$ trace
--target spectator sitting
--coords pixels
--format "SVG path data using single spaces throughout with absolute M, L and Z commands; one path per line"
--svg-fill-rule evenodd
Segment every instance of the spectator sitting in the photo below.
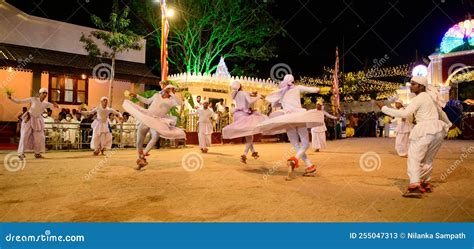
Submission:
M 82 121 L 83 117 L 81 114 L 82 113 L 76 112 L 75 116 L 74 114 L 75 118 L 75 121 L 78 121 L 80 123 Z
M 52 111 L 49 107 L 46 112 L 42 114 L 43 116 L 45 129 L 46 141 L 47 145 L 52 145 L 55 149 L 59 149 L 59 145 L 60 135 L 56 122 L 52 116 Z
M 80 122 L 75 119 L 72 118 L 72 114 L 68 113 L 67 115 L 66 113 L 66 118 L 61 121 L 61 125 L 63 132 L 63 138 L 65 142 L 69 142 L 72 146 L 76 145 L 76 138 L 78 134 L 78 130 Z
M 125 112 L 121 115 L 123 116 L 122 137 L 122 145 L 128 146 L 134 146 L 135 142 L 135 138 L 136 134 L 135 129 L 135 121 L 133 117 L 131 117 L 129 113 Z

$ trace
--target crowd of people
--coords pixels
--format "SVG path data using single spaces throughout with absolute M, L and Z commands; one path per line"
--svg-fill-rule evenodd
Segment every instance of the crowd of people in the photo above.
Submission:
M 47 108 L 41 115 L 44 122 L 44 129 L 46 140 L 46 146 L 51 149 L 63 149 L 88 148 L 92 138 L 92 128 L 91 126 L 97 115 L 84 115 L 80 112 L 86 111 L 85 107 L 81 110 L 65 108 L 61 108 L 59 112 L 54 116 L 52 108 Z M 113 144 L 116 146 L 135 146 L 136 120 L 127 113 L 122 113 L 123 119 L 119 120 L 117 115 L 113 113 L 109 115 L 109 119 L 110 129 L 113 135 Z M 17 136 L 20 136 L 21 125 L 24 118 L 23 116 L 27 111 L 27 107 L 22 107 L 22 113 L 18 115 L 17 132 Z
M 136 132 L 137 171 L 148 165 L 147 157 L 160 138 L 171 140 L 186 140 L 186 131 L 177 126 L 177 117 L 170 115 L 170 109 L 184 105 L 183 99 L 177 92 L 177 87 L 161 81 L 161 91 L 156 93 L 149 99 L 130 92 L 128 96 L 137 98 L 145 107 L 126 99 L 122 105 L 126 112 L 121 113 L 109 107 L 107 97 L 102 97 L 98 106 L 90 110 L 72 110 L 62 109 L 56 119 L 51 116 L 52 112 L 51 108 L 59 108 L 58 104 L 45 101 L 49 91 L 43 87 L 39 91 L 39 96 L 23 99 L 12 98 L 11 93 L 7 93 L 9 99 L 18 104 L 29 103 L 30 107 L 19 116 L 21 123 L 20 129 L 19 158 L 23 161 L 26 151 L 34 151 L 35 158 L 41 158 L 44 151 L 46 138 L 53 139 L 62 139 L 72 144 L 77 140 L 82 141 L 84 133 L 78 136 L 84 124 L 90 124 L 92 131 L 90 138 L 90 147 L 96 157 L 112 147 L 116 127 L 128 123 L 135 125 L 132 116 L 136 119 L 137 127 L 132 129 Z M 257 134 L 269 135 L 286 134 L 295 153 L 287 159 L 288 173 L 287 180 L 291 180 L 295 177 L 294 170 L 299 167 L 301 161 L 305 166 L 303 176 L 314 176 L 318 169 L 305 152 L 312 146 L 315 151 L 326 148 L 326 134 L 325 117 L 334 120 L 341 120 L 341 112 L 334 116 L 323 110 L 323 104 L 318 102 L 315 109 L 304 109 L 301 103 L 302 93 L 318 93 L 320 88 L 296 85 L 293 75 L 289 74 L 279 83 L 279 89 L 264 97 L 256 92 L 246 92 L 239 81 L 233 81 L 231 85 L 231 96 L 235 106 L 232 111 L 233 121 L 221 129 L 223 139 L 244 138 L 246 143 L 240 161 L 246 164 L 249 151 L 254 159 L 259 159 L 259 154 L 254 147 L 253 136 Z M 411 90 L 416 96 L 406 108 L 401 100 L 395 101 L 395 108 L 388 107 L 382 102 L 375 102 L 384 115 L 377 115 L 370 113 L 366 115 L 350 115 L 348 129 L 354 129 L 354 136 L 375 136 L 378 128 L 380 137 L 388 135 L 389 131 L 386 127 L 393 121 L 397 121 L 395 148 L 399 156 L 407 157 L 407 171 L 410 183 L 403 196 L 421 198 L 422 194 L 432 192 L 431 177 L 434 158 L 449 130 L 453 128 L 446 114 L 442 109 L 447 105 L 442 96 L 435 87 L 429 84 L 426 77 L 414 76 L 411 80 Z M 199 140 L 199 147 L 202 153 L 207 153 L 211 144 L 210 137 L 213 131 L 213 122 L 219 118 L 229 116 L 230 109 L 223 105 L 223 99 L 213 108 L 207 100 L 201 103 L 200 96 L 191 114 L 198 117 L 197 127 Z M 267 115 L 253 109 L 253 104 L 263 99 L 271 105 L 272 112 Z M 145 139 L 147 135 L 151 136 L 144 149 Z M 122 138 L 124 129 L 118 129 Z M 309 128 L 313 135 L 310 143 Z M 135 137 L 134 133 L 128 136 Z

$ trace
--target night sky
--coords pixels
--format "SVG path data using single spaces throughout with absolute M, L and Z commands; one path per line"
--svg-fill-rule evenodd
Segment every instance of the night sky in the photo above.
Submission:
M 419 57 L 426 57 L 434 52 L 438 48 L 444 33 L 453 25 L 464 20 L 468 13 L 474 14 L 474 0 L 445 0 L 433 1 L 429 0 L 371 1 L 353 0 L 339 1 L 281 0 L 275 2 L 275 6 L 267 12 L 274 18 L 283 21 L 283 27 L 287 33 L 286 37 L 278 36 L 271 39 L 277 44 L 279 57 L 269 62 L 260 65 L 259 76 L 267 78 L 273 65 L 279 63 L 287 63 L 291 68 L 294 75 L 316 76 L 321 75 L 324 66 L 333 66 L 334 62 L 335 47 L 339 46 L 340 57 L 344 56 L 344 67 L 346 72 L 368 68 L 374 66 L 374 59 L 388 58 L 383 66 L 388 66 L 414 62 L 417 49 Z M 7 0 L 13 5 L 29 14 L 72 23 L 93 27 L 89 17 L 91 13 L 106 18 L 110 12 L 111 0 L 45 1 L 19 1 Z M 173 0 L 169 0 L 167 5 L 172 5 Z

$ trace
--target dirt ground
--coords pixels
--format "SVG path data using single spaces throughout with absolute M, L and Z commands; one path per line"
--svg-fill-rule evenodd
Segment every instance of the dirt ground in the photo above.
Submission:
M 13 154 L 0 154 L 1 160 L 7 162 L 0 170 L 0 221 L 50 221 L 173 222 L 194 221 L 217 222 L 260 221 L 269 222 L 295 221 L 310 222 L 369 221 L 373 222 L 422 221 L 474 221 L 474 174 L 474 155 L 470 155 L 474 150 L 472 141 L 445 141 L 435 161 L 433 177 L 434 191 L 420 199 L 402 199 L 401 194 L 407 185 L 406 158 L 397 157 L 394 150 L 394 139 L 384 138 L 352 138 L 328 142 L 328 148 L 318 153 L 312 151 L 308 153 L 310 159 L 319 166 L 319 173 L 314 177 L 300 177 L 303 167 L 298 169 L 298 177 L 292 181 L 285 181 L 286 172 L 285 155 L 291 149 L 288 143 L 255 144 L 261 156 L 258 160 L 250 159 L 246 165 L 238 161 L 244 145 L 227 145 L 210 147 L 210 153 L 202 155 L 196 146 L 189 146 L 184 149 L 169 149 L 153 150 L 149 159 L 150 165 L 143 171 L 135 171 L 135 151 L 131 149 L 112 151 L 108 157 L 94 157 L 91 152 L 53 152 L 45 154 L 46 159 L 33 159 L 33 154 L 28 154 L 25 165 L 15 164 Z M 367 162 L 361 155 L 368 156 Z M 448 173 L 448 166 L 453 169 Z

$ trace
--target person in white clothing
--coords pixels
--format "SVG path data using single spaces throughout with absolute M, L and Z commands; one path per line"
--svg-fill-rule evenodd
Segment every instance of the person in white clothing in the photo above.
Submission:
M 172 107 L 182 105 L 182 100 L 176 94 L 176 87 L 171 85 L 166 85 L 161 92 L 156 93 L 150 98 L 144 98 L 134 93 L 130 93 L 130 96 L 138 98 L 140 102 L 149 105 L 147 110 L 135 104 L 129 100 L 124 100 L 123 105 L 124 109 L 139 122 L 137 130 L 137 151 L 138 155 L 137 164 L 137 170 L 140 170 L 148 164 L 146 157 L 149 153 L 160 137 L 167 139 L 186 139 L 186 135 L 184 131 L 176 126 L 176 119 L 168 115 L 167 114 Z M 147 132 L 151 132 L 151 139 L 145 148 L 146 149 L 142 149 Z
M 268 118 L 268 117 L 252 109 L 250 106 L 263 97 L 255 92 L 251 94 L 244 91 L 239 81 L 232 81 L 231 86 L 232 91 L 231 94 L 232 99 L 235 100 L 236 106 L 233 113 L 233 122 L 222 129 L 222 137 L 225 139 L 231 139 L 245 137 L 246 145 L 244 150 L 244 154 L 241 155 L 241 163 L 247 163 L 247 155 L 250 150 L 254 159 L 259 158 L 259 154 L 255 150 L 253 144 L 253 135 L 262 133 L 256 129 L 257 125 Z
M 218 114 L 221 114 L 225 112 L 225 109 L 226 105 L 224 103 L 224 99 L 223 100 L 222 97 L 216 105 L 216 110 Z
M 76 138 L 78 137 L 79 127 L 80 122 L 76 119 L 72 119 L 72 114 L 66 114 L 66 118 L 61 121 L 61 128 L 63 132 L 62 134 L 65 142 L 69 142 L 72 146 L 76 146 Z
M 93 155 L 97 156 L 100 152 L 103 156 L 106 149 L 110 150 L 112 146 L 112 142 L 113 138 L 109 126 L 110 125 L 109 116 L 111 113 L 120 117 L 118 118 L 122 120 L 122 115 L 114 109 L 107 107 L 108 102 L 108 98 L 104 96 L 100 100 L 100 105 L 96 107 L 90 111 L 81 111 L 81 114 L 87 116 L 87 115 L 96 114 L 96 119 L 92 122 L 91 126 L 93 130 L 92 134 L 92 138 L 90 148 L 94 150 Z
M 22 121 L 20 133 L 20 140 L 18 150 L 18 156 L 22 161 L 25 157 L 25 151 L 34 151 L 35 155 L 35 158 L 43 158 L 41 153 L 45 152 L 45 138 L 44 119 L 42 115 L 47 108 L 53 108 L 51 107 L 60 108 L 56 103 L 50 103 L 46 101 L 48 90 L 42 87 L 39 91 L 39 97 L 33 97 L 22 99 L 13 98 L 12 95 L 7 93 L 8 98 L 15 103 L 19 104 L 22 103 L 30 103 L 31 105 L 28 111 L 22 115 Z
M 59 126 L 56 122 L 52 116 L 52 110 L 48 108 L 46 112 L 42 114 L 44 122 L 46 140 L 48 144 L 52 145 L 53 148 L 58 149 L 59 149 L 59 141 L 61 136 L 58 127 Z
M 316 167 L 309 159 L 306 154 L 306 150 L 310 147 L 308 128 L 310 128 L 324 124 L 324 117 L 321 111 L 315 110 L 308 111 L 301 106 L 301 94 L 305 92 L 314 93 L 318 93 L 320 88 L 294 85 L 294 77 L 288 73 L 280 84 L 280 89 L 268 95 L 266 99 L 275 107 L 281 106 L 282 109 L 272 113 L 267 121 L 262 122 L 258 127 L 264 134 L 277 134 L 286 132 L 291 144 L 296 152 L 296 155 L 288 159 L 289 172 L 287 180 L 293 179 L 293 170 L 299 166 L 299 160 L 303 160 L 306 165 L 304 176 L 309 176 L 316 173 Z
M 199 115 L 198 126 L 198 133 L 199 147 L 201 151 L 201 152 L 206 153 L 208 152 L 208 147 L 211 146 L 211 138 L 213 130 L 212 124 L 212 120 L 216 120 L 217 116 L 218 115 L 211 110 L 213 109 L 208 108 L 210 104 L 206 101 L 204 101 L 203 104 L 203 109 L 199 110 L 197 110 L 197 114 Z
M 312 149 L 316 151 L 314 152 L 318 152 L 322 149 L 326 149 L 326 133 L 327 129 L 325 123 L 322 125 L 311 128 L 312 140 Z M 329 118 L 335 120 L 339 119 L 339 117 L 334 116 L 325 111 L 324 108 L 322 101 L 317 103 L 316 108 L 319 111 L 323 112 L 324 116 Z
M 413 127 L 412 120 L 413 122 L 411 115 L 410 117 L 404 118 L 396 118 L 397 126 L 395 130 L 396 135 L 395 148 L 397 152 L 397 154 L 401 157 L 406 157 L 408 153 L 409 140 L 409 136 L 412 128 Z M 404 110 L 403 104 L 402 100 L 399 99 L 395 101 L 395 107 L 399 110 Z
M 201 102 L 201 96 L 197 96 L 196 99 L 196 103 L 194 105 L 194 109 L 197 110 L 203 109 L 203 104 Z
M 411 198 L 421 198 L 423 193 L 432 192 L 432 187 L 430 183 L 434 158 L 441 146 L 443 140 L 452 124 L 451 123 L 442 109 L 445 104 L 443 97 L 434 86 L 429 85 L 426 77 L 418 76 L 414 76 L 411 80 L 411 92 L 415 93 L 416 95 L 406 109 L 394 109 L 383 105 L 383 103 L 377 102 L 382 111 L 388 115 L 403 118 L 408 118 L 414 114 L 416 120 L 416 124 L 413 128 L 409 136 L 410 143 L 408 151 L 407 168 L 409 179 L 409 186 L 403 196 Z

